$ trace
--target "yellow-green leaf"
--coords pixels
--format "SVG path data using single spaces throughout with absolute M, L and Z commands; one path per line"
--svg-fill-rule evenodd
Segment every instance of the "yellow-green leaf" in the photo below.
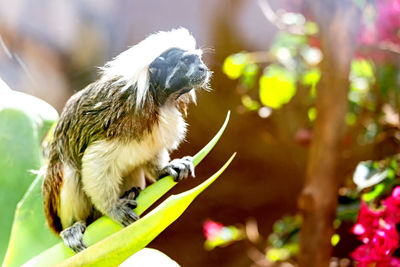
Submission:
M 294 95 L 296 91 L 295 82 L 295 78 L 293 74 L 286 70 L 280 67 L 276 66 L 269 66 L 263 76 L 260 79 L 260 89 L 259 93 L 260 95 L 260 99 L 263 105 L 268 106 L 275 109 L 280 108 L 284 104 L 289 102 Z
M 242 52 L 243 53 L 239 53 L 228 56 L 225 60 L 222 68 L 224 73 L 231 79 L 235 79 L 239 78 L 242 74 L 243 72 L 248 59 L 246 54 Z
M 0 262 L 3 262 L 3 258 L 9 244 L 13 247 L 15 239 L 9 238 L 10 234 L 14 235 L 15 229 L 10 227 L 13 225 L 13 218 L 29 217 L 37 211 L 36 206 L 28 210 L 21 210 L 17 205 L 28 189 L 34 180 L 36 176 L 31 170 L 38 170 L 42 164 L 42 152 L 40 146 L 43 137 L 50 127 L 58 117 L 56 110 L 44 101 L 32 96 L 11 89 L 0 79 L 0 194 L 0 207 L 2 214 L 0 221 Z M 32 256 L 41 251 L 36 250 L 38 246 L 31 247 L 25 246 L 30 240 L 34 240 L 39 243 L 56 238 L 50 235 L 44 236 L 30 236 L 26 234 L 27 228 L 41 227 L 35 219 L 30 225 L 24 225 L 18 221 L 21 232 L 21 239 L 23 238 L 25 242 L 19 246 L 8 252 L 17 255 L 21 258 L 21 253 L 28 254 L 33 251 Z M 7 254 L 3 264 L 7 266 L 7 258 L 11 254 Z M 20 266 L 23 261 L 14 266 Z
M 225 164 L 220 170 L 200 185 L 186 192 L 171 196 L 156 208 L 144 217 L 127 227 L 121 230 L 100 242 L 92 246 L 61 263 L 57 266 L 117 266 L 131 255 L 145 247 L 149 243 L 180 216 L 198 195 L 220 176 L 234 158 L 235 153 Z

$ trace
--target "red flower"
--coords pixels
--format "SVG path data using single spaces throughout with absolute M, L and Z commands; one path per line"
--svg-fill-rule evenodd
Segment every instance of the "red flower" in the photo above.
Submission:
M 203 232 L 207 240 L 214 240 L 218 238 L 221 233 L 221 232 L 224 227 L 224 225 L 220 223 L 210 220 L 208 220 L 204 222 L 203 227 Z
M 374 230 L 378 228 L 379 226 L 380 220 L 383 216 L 384 212 L 383 210 L 375 211 L 371 210 L 368 206 L 363 200 L 361 204 L 357 222 L 354 226 L 352 230 L 353 233 L 360 236 L 360 238 L 364 244 L 368 243 L 370 241 L 374 234 Z
M 383 201 L 383 205 L 386 207 L 385 214 L 384 218 L 387 223 L 390 223 L 395 225 L 400 222 L 400 186 L 398 186 L 392 191 L 392 195 Z
M 376 230 L 372 239 L 371 242 L 373 248 L 372 255 L 376 260 L 387 260 L 388 256 L 396 249 L 399 241 L 399 236 L 396 229 L 394 225 L 387 224 L 380 228 Z
M 375 230 L 370 242 L 368 242 L 358 247 L 351 255 L 352 258 L 358 262 L 358 267 L 369 266 L 367 264 L 376 263 L 376 266 L 383 266 L 387 267 L 391 266 L 391 262 L 398 263 L 398 259 L 392 257 L 391 255 L 397 247 L 399 239 L 398 233 L 394 227 L 388 224 L 378 229 Z M 398 265 L 392 265 L 395 266 L 400 266 Z
M 371 210 L 365 202 L 361 202 L 360 212 L 357 221 L 352 230 L 354 234 L 358 235 L 363 244 L 356 249 L 351 255 L 352 258 L 358 262 L 357 267 L 364 267 L 372 266 L 379 267 L 389 267 L 400 266 L 400 260 L 392 256 L 393 252 L 398 248 L 399 242 L 399 234 L 396 228 L 396 224 L 400 222 L 400 186 L 392 190 L 392 195 L 384 200 L 383 203 L 385 209 L 377 211 Z

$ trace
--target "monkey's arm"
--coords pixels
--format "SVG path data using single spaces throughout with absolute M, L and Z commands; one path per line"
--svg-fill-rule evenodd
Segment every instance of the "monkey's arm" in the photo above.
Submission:
M 193 158 L 190 156 L 186 156 L 182 158 L 170 161 L 169 153 L 165 149 L 158 155 L 152 161 L 147 163 L 145 167 L 145 171 L 148 177 L 154 181 L 167 175 L 171 175 L 175 181 L 179 181 L 189 176 L 189 173 L 193 178 L 195 175 L 193 162 Z

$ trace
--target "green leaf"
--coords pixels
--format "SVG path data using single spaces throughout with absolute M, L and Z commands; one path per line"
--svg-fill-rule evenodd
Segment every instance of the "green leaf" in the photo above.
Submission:
M 293 57 L 297 55 L 298 53 L 298 48 L 301 47 L 307 43 L 307 38 L 306 36 L 290 34 L 283 31 L 279 31 L 276 36 L 275 40 L 271 47 L 271 51 L 273 55 L 277 56 L 278 51 L 282 48 L 286 48 L 290 50 L 290 55 Z
M 227 57 L 224 62 L 223 67 L 223 72 L 231 79 L 238 79 L 242 74 L 247 63 L 248 59 L 246 53 L 242 52 L 240 53 L 234 54 Z
M 305 24 L 305 31 L 307 35 L 313 35 L 319 32 L 319 28 L 317 23 L 309 21 L 308 20 Z
M 137 198 L 138 206 L 135 211 L 139 216 L 162 196 L 172 188 L 176 183 L 170 176 L 168 176 L 151 185 L 142 191 Z M 103 216 L 103 217 L 90 224 L 85 232 L 84 239 L 88 246 L 92 245 L 101 240 L 122 229 L 122 226 L 107 217 Z M 74 253 L 61 242 L 59 243 L 36 256 L 26 263 L 26 266 L 46 266 L 57 263 L 74 255 Z M 194 165 L 197 166 L 216 144 L 223 133 L 228 123 L 230 115 L 229 111 L 224 123 L 221 128 L 211 141 L 200 151 L 194 156 L 193 161 Z M 28 261 L 32 256 L 26 257 L 23 255 L 14 256 L 9 261 L 7 266 L 20 266 L 22 262 Z M 35 201 L 26 202 L 22 202 L 21 206 L 28 210 L 30 209 L 34 202 L 41 203 L 41 197 L 37 196 Z M 51 235 L 50 231 L 45 227 L 43 219 L 43 228 L 34 233 L 37 235 Z M 25 240 L 21 238 L 17 240 L 19 244 Z M 25 221 L 25 225 L 30 225 L 30 221 Z M 38 244 L 33 243 L 28 244 L 33 247 Z M 9 251 L 13 251 L 15 247 L 9 247 Z
M 370 79 L 368 80 L 373 80 L 375 77 L 375 70 L 374 72 L 375 67 L 372 61 L 364 59 L 356 59 L 352 61 L 351 68 L 350 77 L 351 79 L 357 77 L 364 77 Z
M 346 115 L 346 121 L 347 125 L 348 125 L 352 126 L 356 124 L 357 120 L 357 116 L 356 114 L 352 112 L 348 112 Z
M 347 204 L 339 204 L 337 210 L 336 216 L 338 220 L 343 221 L 351 221 L 355 223 L 356 220 L 360 209 L 360 203 L 358 200 L 353 203 Z
M 339 243 L 340 239 L 340 235 L 338 234 L 333 234 L 331 238 L 331 242 L 332 246 L 335 246 Z
M 295 82 L 295 77 L 292 73 L 285 69 L 275 65 L 271 65 L 271 66 L 267 68 L 265 73 L 260 79 L 260 89 L 259 93 L 260 95 L 260 99 L 263 105 L 268 106 L 275 109 L 279 108 L 284 104 L 289 102 L 294 95 L 296 91 Z
M 273 262 L 280 261 L 284 261 L 289 259 L 291 254 L 289 250 L 285 248 L 272 248 L 268 250 L 266 255 L 267 259 Z
M 220 176 L 234 158 L 235 153 L 225 164 L 220 170 L 200 185 L 186 192 L 171 196 L 156 208 L 144 217 L 127 227 L 121 230 L 102 241 L 88 248 L 84 251 L 79 253 L 59 264 L 60 267 L 65 266 L 117 266 L 131 255 L 143 248 L 148 244 L 172 223 L 180 216 L 197 196 Z M 35 266 L 45 266 L 43 263 Z
M 52 234 L 46 226 L 43 211 L 43 207 L 41 193 L 42 175 L 39 174 L 30 187 L 23 198 L 19 203 L 16 211 L 9 244 L 6 256 L 2 266 L 20 266 L 27 260 L 53 245 L 59 242 L 59 238 Z
M 9 240 L 11 228 L 17 205 L 36 176 L 31 170 L 38 170 L 42 164 L 42 154 L 40 146 L 41 141 L 53 122 L 57 119 L 57 113 L 53 107 L 41 100 L 29 95 L 11 90 L 0 78 L 0 207 L 2 214 L 2 218 L 0 221 L 0 234 L 2 237 L 0 240 L 0 261 L 2 262 Z M 26 212 L 22 216 L 28 216 Z
M 315 98 L 316 96 L 316 86 L 318 83 L 320 79 L 321 75 L 320 70 L 316 68 L 308 70 L 306 73 L 303 74 L 302 79 L 302 84 L 307 85 L 305 86 L 310 86 L 311 88 L 310 94 L 312 98 Z
M 308 111 L 308 115 L 309 119 L 311 122 L 315 121 L 315 120 L 317 116 L 317 112 L 316 107 L 311 107 Z
M 253 63 L 245 65 L 245 66 L 242 72 L 242 74 L 241 83 L 243 84 L 249 89 L 253 87 L 255 83 L 259 68 L 257 64 Z
M 204 243 L 204 248 L 207 250 L 211 250 L 215 248 L 216 247 L 223 247 L 233 243 L 233 242 L 238 241 L 243 239 L 245 235 L 242 229 L 232 225 L 228 226 L 224 226 L 213 234 L 213 236 L 208 236 Z
M 247 109 L 251 111 L 258 110 L 260 108 L 260 104 L 256 101 L 252 99 L 249 95 L 243 95 L 241 99 L 243 106 L 247 108 Z
M 382 182 L 381 184 L 377 184 L 372 191 L 369 192 L 362 195 L 362 199 L 366 202 L 369 202 L 379 197 L 385 190 L 386 189 L 384 184 Z

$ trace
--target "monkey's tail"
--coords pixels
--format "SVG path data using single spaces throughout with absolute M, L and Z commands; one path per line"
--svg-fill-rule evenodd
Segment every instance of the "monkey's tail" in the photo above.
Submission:
M 60 194 L 63 182 L 63 165 L 57 154 L 53 152 L 55 154 L 50 155 L 50 159 L 47 168 L 45 177 L 42 185 L 43 203 L 44 211 L 46 220 L 49 227 L 52 231 L 58 235 L 63 229 L 59 215 L 58 216 L 60 198 Z

